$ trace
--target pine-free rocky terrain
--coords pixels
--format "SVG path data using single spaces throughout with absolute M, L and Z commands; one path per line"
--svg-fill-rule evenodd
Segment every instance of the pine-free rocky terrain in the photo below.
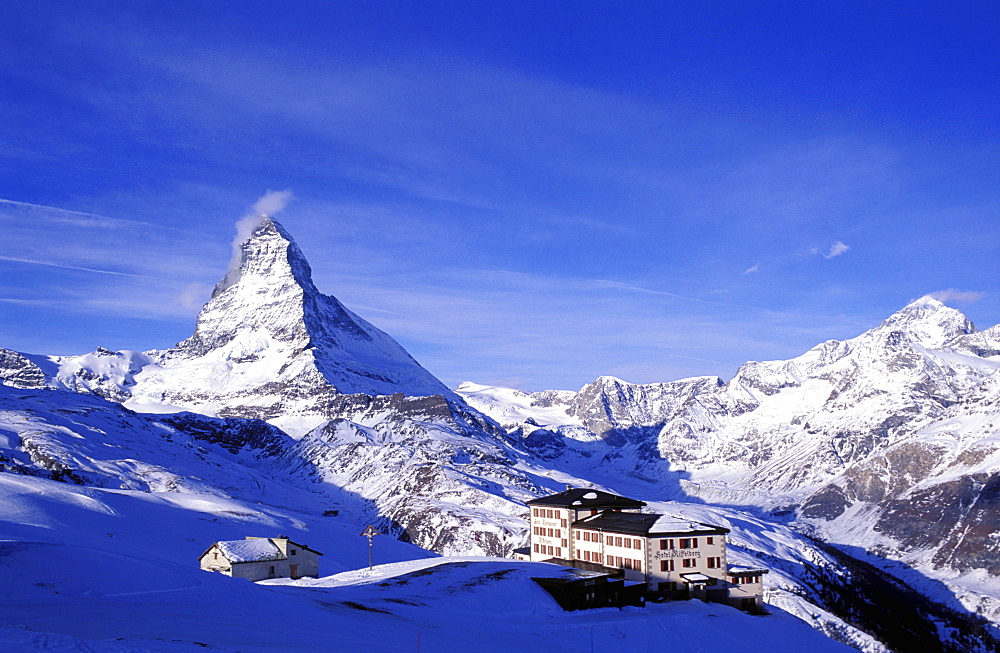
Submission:
M 360 648 L 458 650 L 473 637 L 487 650 L 581 650 L 593 641 L 604 647 L 688 646 L 687 651 L 742 650 L 731 633 L 745 633 L 766 650 L 909 650 L 996 651 L 1000 620 L 1000 325 L 980 332 L 963 314 L 929 297 L 919 299 L 854 339 L 824 342 L 793 360 L 746 363 L 730 381 L 708 376 L 640 386 L 605 376 L 576 391 L 527 392 L 469 382 L 452 391 L 416 362 L 398 343 L 313 285 L 309 264 L 283 226 L 263 216 L 200 314 L 192 336 L 167 351 L 96 351 L 66 358 L 0 349 L 0 560 L 4 567 L 0 643 L 17 649 L 180 650 L 203 646 L 223 650 Z M 599 488 L 647 501 L 650 509 L 730 527 L 730 562 L 766 566 L 769 617 L 751 617 L 722 606 L 685 603 L 565 615 L 528 579 L 541 564 L 500 560 L 528 542 L 525 500 L 563 489 L 565 484 Z M 280 532 L 323 552 L 322 579 L 253 584 L 199 572 L 196 558 L 213 541 Z M 353 571 L 367 566 L 367 540 L 357 536 L 368 522 L 380 528 L 376 570 Z

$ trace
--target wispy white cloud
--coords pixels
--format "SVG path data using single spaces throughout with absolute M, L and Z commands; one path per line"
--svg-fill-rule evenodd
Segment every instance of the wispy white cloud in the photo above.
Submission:
M 187 230 L 140 221 L 117 218 L 81 211 L 6 199 L 0 199 L 0 220 L 28 220 L 71 225 L 77 227 L 106 230 L 143 229 L 147 230 L 192 233 Z
M 949 289 L 929 293 L 930 296 L 942 302 L 953 302 L 967 304 L 973 303 L 982 299 L 986 296 L 985 292 L 949 288 Z
M 196 282 L 187 284 L 177 296 L 175 300 L 178 306 L 187 313 L 191 313 L 198 312 L 208 300 L 211 288 L 206 284 Z
M 234 261 L 238 261 L 242 244 L 248 240 L 257 226 L 264 217 L 274 217 L 284 209 L 293 196 L 292 190 L 277 191 L 267 190 L 251 207 L 249 212 L 236 221 L 236 232 L 232 243 L 233 257 L 230 266 L 231 270 Z
M 268 189 L 265 194 L 254 203 L 252 207 L 252 214 L 273 217 L 285 209 L 287 205 L 293 198 L 293 194 L 291 190 L 275 191 Z
M 760 269 L 760 264 L 756 264 L 746 269 L 743 273 L 744 275 L 758 272 Z
M 241 261 L 242 246 L 251 236 L 264 217 L 274 217 L 284 209 L 292 198 L 293 194 L 291 190 L 275 191 L 268 189 L 251 207 L 249 212 L 237 220 L 235 227 L 235 235 L 231 245 L 232 251 L 230 260 L 227 267 L 227 271 L 219 287 L 223 289 L 229 287 L 237 277 Z
M 132 220 L 124 220 L 91 213 L 11 200 L 0 200 L 0 224 L 3 230 L 2 276 L 6 284 L 2 290 L 4 303 L 12 306 L 33 307 L 67 316 L 79 316 L 79 320 L 138 319 L 175 321 L 193 317 L 200 307 L 205 288 L 221 274 L 218 251 L 225 252 L 225 245 L 202 233 Z M 137 347 L 166 344 L 136 342 Z
M 138 274 L 78 266 L 21 258 L 4 256 L 0 255 L 0 261 L 6 261 L 16 263 L 21 263 L 31 265 L 37 265 L 62 269 L 95 273 L 102 274 L 138 278 L 155 278 L 148 275 Z
M 841 241 L 837 241 L 831 245 L 827 253 L 823 254 L 824 258 L 831 259 L 842 255 L 848 251 L 850 247 Z

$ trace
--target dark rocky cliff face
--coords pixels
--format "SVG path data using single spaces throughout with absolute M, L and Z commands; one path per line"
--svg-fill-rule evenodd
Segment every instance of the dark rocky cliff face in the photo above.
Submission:
M 43 388 L 46 384 L 46 377 L 43 370 L 21 354 L 11 350 L 0 348 L 0 382 L 18 388 Z

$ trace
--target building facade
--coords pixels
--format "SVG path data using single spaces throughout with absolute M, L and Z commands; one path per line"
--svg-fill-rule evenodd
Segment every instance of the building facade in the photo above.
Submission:
M 318 564 L 320 553 L 304 545 L 291 541 L 285 535 L 274 538 L 248 537 L 244 540 L 220 541 L 213 544 L 199 558 L 201 569 L 253 581 L 275 578 L 283 578 L 318 577 Z
M 572 524 L 586 517 L 595 516 L 604 511 L 613 511 L 638 513 L 646 503 L 596 490 L 569 488 L 562 493 L 528 501 L 528 505 L 531 510 L 531 543 L 529 559 L 535 561 L 547 560 L 552 558 L 568 560 L 576 559 L 577 536 L 572 528 Z
M 727 529 L 677 516 L 643 513 L 644 502 L 595 490 L 572 488 L 557 494 L 528 501 L 531 512 L 531 545 L 528 552 L 530 560 L 554 562 L 568 566 L 597 570 L 622 570 L 626 581 L 645 583 L 647 596 L 662 599 L 697 599 L 727 603 L 751 612 L 762 611 L 763 576 L 768 570 L 729 566 L 727 559 Z

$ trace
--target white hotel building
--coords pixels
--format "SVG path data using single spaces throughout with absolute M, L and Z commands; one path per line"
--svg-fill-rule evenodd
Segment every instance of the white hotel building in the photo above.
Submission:
M 527 555 L 534 561 L 546 561 L 596 571 L 623 572 L 626 581 L 645 582 L 649 596 L 674 599 L 698 598 L 709 601 L 727 603 L 748 611 L 762 610 L 762 578 L 767 569 L 728 566 L 726 554 L 726 539 L 729 529 L 669 515 L 643 513 L 644 502 L 596 490 L 573 488 L 557 494 L 528 501 L 531 512 L 531 545 Z

